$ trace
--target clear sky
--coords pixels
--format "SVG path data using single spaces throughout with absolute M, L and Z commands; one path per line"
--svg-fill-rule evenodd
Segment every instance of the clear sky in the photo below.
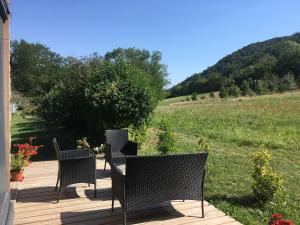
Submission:
M 97 51 L 102 55 L 111 50 L 118 47 L 132 47 L 143 48 L 151 51 L 158 50 L 162 52 L 163 63 L 168 65 L 169 76 L 172 86 L 194 73 L 199 72 L 214 64 L 224 56 L 240 48 L 253 42 L 262 41 L 273 37 L 289 35 L 300 31 L 300 0 L 169 0 L 24 0 L 12 0 L 11 8 L 12 12 L 11 39 L 24 39 L 30 42 L 41 42 L 62 55 L 83 56 Z

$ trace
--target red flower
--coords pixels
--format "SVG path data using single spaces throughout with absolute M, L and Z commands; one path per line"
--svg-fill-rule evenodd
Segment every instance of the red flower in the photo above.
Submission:
M 272 218 L 273 220 L 277 220 L 282 219 L 282 215 L 280 214 L 272 214 Z

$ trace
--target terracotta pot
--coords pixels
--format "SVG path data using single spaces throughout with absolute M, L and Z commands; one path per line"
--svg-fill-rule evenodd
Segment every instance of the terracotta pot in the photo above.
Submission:
M 23 174 L 23 170 L 21 171 L 13 171 L 9 172 L 11 173 L 11 181 L 19 181 L 21 182 L 24 178 Z

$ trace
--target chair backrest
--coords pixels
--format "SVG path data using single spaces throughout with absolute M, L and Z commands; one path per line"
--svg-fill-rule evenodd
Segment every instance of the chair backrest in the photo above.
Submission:
M 57 157 L 57 158 L 60 162 L 60 149 L 58 145 L 58 143 L 56 137 L 54 137 L 53 140 L 53 146 L 55 150 Z
M 140 202 L 150 202 L 182 199 L 201 200 L 204 180 L 205 166 L 208 155 L 207 153 L 199 153 L 197 154 L 176 155 L 160 156 L 130 157 L 126 161 L 126 194 L 128 197 L 128 203 L 132 204 Z
M 114 152 L 120 151 L 124 148 L 128 141 L 128 131 L 126 130 L 106 130 L 105 134 L 106 136 L 106 143 L 111 145 L 111 151 Z

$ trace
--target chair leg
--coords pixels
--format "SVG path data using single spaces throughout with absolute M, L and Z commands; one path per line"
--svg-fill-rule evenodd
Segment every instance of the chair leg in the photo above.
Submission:
M 97 195 L 96 186 L 96 182 L 95 180 L 94 189 L 94 196 L 96 199 Z
M 202 218 L 204 218 L 204 202 L 202 197 L 201 204 L 202 214 Z
M 114 209 L 114 196 L 112 191 L 112 206 L 111 210 L 113 213 Z
M 106 164 L 107 162 L 105 158 L 104 171 L 106 171 Z
M 88 183 L 88 187 L 90 187 L 90 183 Z
M 57 191 L 59 180 L 59 175 L 58 175 L 56 184 L 55 189 L 55 191 Z
M 57 198 L 57 204 L 59 202 L 62 188 L 61 183 L 59 189 L 59 190 Z
M 127 220 L 126 216 L 127 217 L 126 212 L 127 214 L 127 211 L 125 205 L 123 208 L 123 225 L 126 225 L 127 223 L 126 219 Z

